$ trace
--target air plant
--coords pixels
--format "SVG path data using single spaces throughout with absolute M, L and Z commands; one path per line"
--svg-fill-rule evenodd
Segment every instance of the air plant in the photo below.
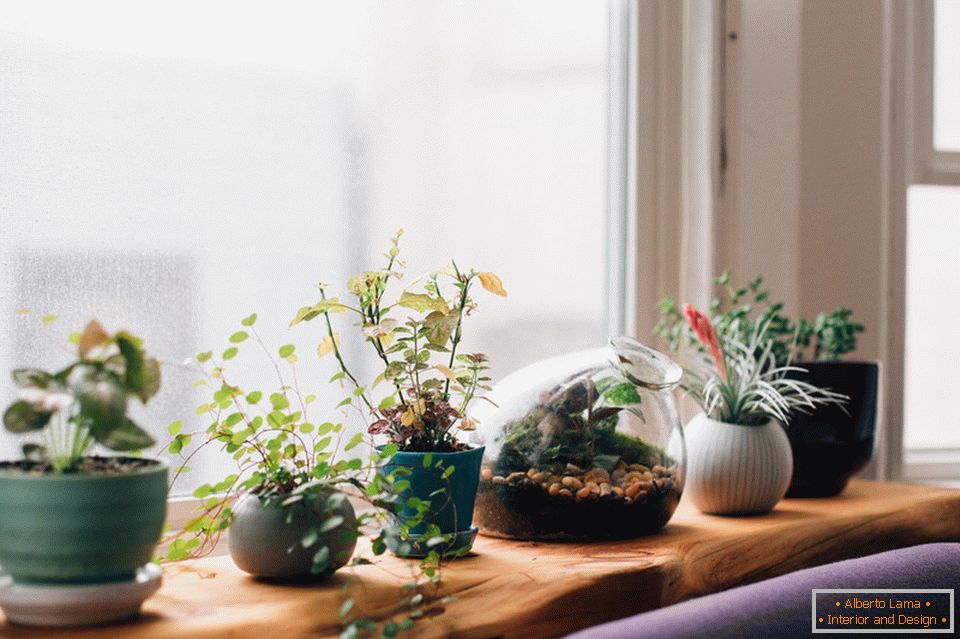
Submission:
M 784 364 L 778 363 L 773 348 L 773 341 L 768 337 L 769 321 L 758 323 L 749 334 L 748 342 L 740 339 L 740 328 L 735 321 L 717 331 L 709 317 L 689 304 L 684 304 L 683 313 L 691 329 L 704 348 L 697 350 L 699 370 L 686 370 L 682 385 L 701 407 L 710 419 L 744 426 L 761 425 L 772 419 L 786 424 L 793 412 L 809 412 L 817 406 L 828 404 L 841 404 L 847 400 L 845 396 L 795 378 L 798 373 L 806 373 L 805 369 L 791 364 L 789 360 Z

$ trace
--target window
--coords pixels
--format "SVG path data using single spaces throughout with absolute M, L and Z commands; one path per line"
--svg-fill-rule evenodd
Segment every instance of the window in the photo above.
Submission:
M 608 175 L 627 174 L 608 158 L 608 114 L 622 111 L 608 102 L 610 78 L 618 76 L 620 43 L 611 42 L 610 4 L 569 0 L 286 3 L 281 6 L 229 1 L 163 3 L 148 9 L 118 0 L 75 3 L 64 1 L 0 5 L 0 360 L 9 366 L 58 364 L 66 334 L 95 315 L 109 328 L 129 328 L 144 337 L 149 350 L 167 360 L 163 390 L 138 420 L 160 436 L 172 419 L 191 419 L 202 398 L 178 362 L 206 348 L 222 349 L 241 318 L 254 310 L 268 346 L 292 342 L 311 353 L 321 336 L 316 326 L 285 329 L 296 307 L 313 299 L 317 281 L 338 282 L 376 262 L 396 228 L 406 228 L 402 247 L 412 275 L 454 258 L 501 275 L 511 297 L 485 299 L 471 326 L 471 348 L 490 354 L 496 376 L 554 352 L 598 345 L 606 338 L 608 315 L 621 313 L 608 302 Z M 250 351 L 234 360 L 242 385 L 271 384 L 267 362 Z M 302 356 L 301 379 L 322 391 L 334 363 Z M 207 459 L 179 488 L 206 481 Z M 59 320 L 43 329 L 37 316 L 55 312 Z M 0 396 L 8 401 L 16 391 L 4 376 Z M 0 445 L 0 453 L 10 456 L 16 449 L 8 436 Z
M 952 331 L 943 324 L 960 315 L 960 285 L 956 284 L 960 268 L 956 241 L 960 233 L 960 53 L 960 43 L 955 36 L 960 26 L 960 3 L 948 0 L 912 4 L 914 27 L 914 47 L 911 71 L 914 75 L 912 139 L 915 150 L 912 182 L 907 195 L 904 422 L 905 472 L 909 478 L 960 479 L 960 422 L 949 408 L 960 383 L 960 352 Z

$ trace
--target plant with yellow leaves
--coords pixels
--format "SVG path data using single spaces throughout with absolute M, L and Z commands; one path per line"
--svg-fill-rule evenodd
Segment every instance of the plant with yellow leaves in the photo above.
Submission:
M 353 386 L 353 393 L 342 405 L 354 404 L 366 418 L 369 434 L 386 436 L 403 452 L 454 452 L 465 448 L 455 435 L 456 430 L 472 430 L 476 424 L 468 415 L 470 404 L 488 390 L 487 357 L 481 353 L 460 353 L 464 321 L 478 306 L 471 296 L 474 284 L 500 297 L 507 294 L 499 278 L 494 273 L 460 269 L 455 261 L 400 290 L 394 301 L 387 301 L 388 284 L 402 280 L 404 273 L 398 244 L 402 229 L 392 240 L 384 268 L 363 273 L 350 279 L 347 287 L 355 301 L 343 301 L 337 297 L 327 297 L 327 286 L 320 286 L 320 298 L 315 304 L 300 308 L 290 325 L 324 317 L 326 334 L 318 349 L 319 355 L 334 354 L 340 369 L 332 381 L 344 380 Z M 371 346 L 382 365 L 380 373 L 369 387 L 358 380 L 346 364 L 331 316 L 342 313 L 357 315 L 363 340 Z M 373 389 L 384 383 L 392 385 L 391 392 L 377 402 L 372 399 Z

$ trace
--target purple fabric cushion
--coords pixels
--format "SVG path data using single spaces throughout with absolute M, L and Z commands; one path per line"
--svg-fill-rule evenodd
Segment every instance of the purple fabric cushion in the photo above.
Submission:
M 798 571 L 764 581 L 693 599 L 667 607 L 593 627 L 571 635 L 566 639 L 673 639 L 707 637 L 711 639 L 788 638 L 811 636 L 811 590 L 817 588 L 947 588 L 960 589 L 960 543 L 936 543 L 895 550 Z

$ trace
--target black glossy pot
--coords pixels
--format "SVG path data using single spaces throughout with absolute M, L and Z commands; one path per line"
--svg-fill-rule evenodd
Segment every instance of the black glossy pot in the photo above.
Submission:
M 786 497 L 830 497 L 839 494 L 846 486 L 851 476 L 863 468 L 872 457 L 877 413 L 878 379 L 878 364 L 873 362 L 800 362 L 796 365 L 809 370 L 808 375 L 798 376 L 817 386 L 847 395 L 851 398 L 843 407 L 831 406 L 819 407 L 809 414 L 794 413 L 786 430 L 790 441 L 794 459 L 793 477 Z

